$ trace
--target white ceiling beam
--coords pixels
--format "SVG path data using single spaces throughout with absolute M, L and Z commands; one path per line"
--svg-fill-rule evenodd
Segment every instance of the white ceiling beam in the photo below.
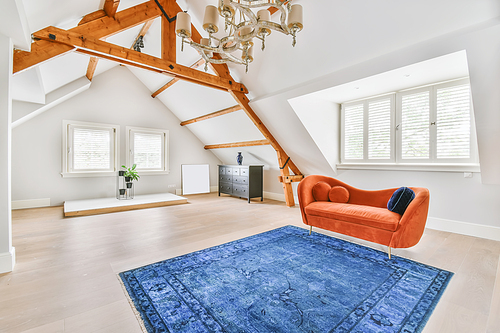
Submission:
M 33 111 L 23 116 L 12 122 L 12 129 L 30 120 L 44 112 L 65 101 L 86 90 L 90 88 L 91 83 L 86 77 L 82 77 L 50 93 L 46 97 L 46 104 L 41 106 Z
M 28 26 L 28 21 L 25 13 L 23 1 L 21 0 L 2 0 L 0 14 L 0 33 L 12 39 L 15 48 L 30 52 L 31 42 L 31 33 Z

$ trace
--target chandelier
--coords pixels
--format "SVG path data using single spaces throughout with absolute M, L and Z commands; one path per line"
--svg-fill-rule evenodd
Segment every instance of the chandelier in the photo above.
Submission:
M 274 30 L 293 37 L 292 46 L 296 45 L 296 33 L 303 29 L 303 13 L 302 6 L 297 4 L 291 5 L 292 0 L 219 0 L 218 7 L 209 4 L 205 10 L 203 28 L 208 34 L 209 38 L 201 38 L 200 44 L 191 40 L 191 20 L 188 12 L 181 12 L 177 14 L 176 27 L 176 35 L 182 38 L 182 51 L 185 42 L 197 50 L 205 61 L 205 72 L 209 63 L 218 64 L 230 62 L 245 65 L 248 72 L 248 66 L 253 60 L 253 54 L 254 38 L 262 42 L 262 51 L 265 47 L 265 39 Z M 219 14 L 224 20 L 224 26 L 225 36 L 221 38 L 214 36 L 219 30 Z M 271 8 L 280 12 L 280 23 L 271 22 Z M 253 8 L 261 8 L 255 15 Z M 241 55 L 238 57 L 237 51 L 241 51 Z M 213 57 L 216 52 L 220 57 Z

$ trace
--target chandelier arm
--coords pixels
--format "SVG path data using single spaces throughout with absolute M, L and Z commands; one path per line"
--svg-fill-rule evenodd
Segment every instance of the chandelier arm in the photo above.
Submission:
M 207 46 L 191 41 L 184 42 L 187 43 L 198 51 L 201 55 L 205 61 L 216 64 L 221 64 L 225 63 L 229 61 L 239 64 L 245 64 L 245 62 L 235 57 L 228 53 L 221 52 L 218 47 L 213 47 Z M 206 52 L 210 52 L 217 53 L 223 58 L 221 59 L 214 59 L 207 56 Z
M 246 63 L 245 61 L 241 60 L 230 54 L 223 54 L 225 55 L 221 55 L 224 59 L 225 57 L 226 62 L 229 61 L 230 61 L 237 64 L 241 64 L 245 65 Z
M 292 33 L 291 32 L 286 23 L 286 17 L 288 12 L 287 7 L 291 1 L 286 1 L 282 3 L 278 0 L 271 0 L 270 2 L 250 1 L 245 2 L 245 4 L 240 0 L 240 2 L 231 1 L 232 6 L 233 6 L 242 12 L 251 20 L 253 25 L 257 25 L 257 18 L 255 14 L 249 8 L 268 7 L 274 7 L 280 11 L 280 17 L 281 29 L 273 28 L 274 30 L 282 32 L 288 34 Z M 276 23 L 270 22 L 276 25 Z
M 245 65 L 245 62 L 231 55 L 227 54 L 220 54 L 220 55 L 222 59 L 218 59 L 210 58 L 207 56 L 203 54 L 202 55 L 203 59 L 207 62 L 214 64 L 224 64 L 228 62 L 232 62 L 237 64 L 241 64 Z
M 192 47 L 199 51 L 202 55 L 202 56 L 207 52 L 219 53 L 220 52 L 219 48 L 215 47 L 208 46 L 204 45 L 191 41 L 185 41 L 185 43 L 187 43 Z
M 287 35 L 291 34 L 291 32 L 289 28 L 285 25 L 286 26 L 283 26 L 274 22 L 266 21 L 264 21 L 260 20 L 257 26 L 259 29 L 262 28 L 266 28 L 274 30 L 284 34 Z
M 241 6 L 237 6 L 241 13 L 245 16 L 250 20 L 251 25 L 257 25 L 258 21 L 257 16 L 254 14 L 250 8 Z

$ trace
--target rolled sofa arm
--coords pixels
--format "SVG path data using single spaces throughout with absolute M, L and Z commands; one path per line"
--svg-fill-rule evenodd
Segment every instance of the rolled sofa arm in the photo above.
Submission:
M 429 189 L 416 187 L 410 187 L 415 193 L 415 197 L 410 204 L 409 204 L 400 221 L 397 229 L 393 235 L 389 246 L 396 248 L 407 248 L 416 245 L 422 237 L 425 227 L 427 219 L 430 199 Z
M 308 226 L 307 217 L 305 211 L 305 207 L 311 203 L 315 201 L 312 191 L 312 187 L 319 181 L 323 180 L 324 176 L 315 175 L 311 175 L 306 177 L 302 179 L 298 185 L 297 189 L 299 202 L 299 206 L 301 211 L 303 222 Z

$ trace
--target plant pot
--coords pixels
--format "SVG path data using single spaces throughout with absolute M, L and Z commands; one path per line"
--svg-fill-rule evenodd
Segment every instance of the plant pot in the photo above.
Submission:
M 126 182 L 126 186 L 128 189 L 132 188 L 133 184 L 132 182 L 128 182 L 127 184 Z
M 126 189 L 119 189 L 119 194 L 121 195 L 125 195 L 126 191 Z
M 125 181 L 128 182 L 132 181 L 131 180 L 131 177 L 125 177 Z
M 119 176 L 124 176 L 125 172 L 126 171 L 119 171 Z

